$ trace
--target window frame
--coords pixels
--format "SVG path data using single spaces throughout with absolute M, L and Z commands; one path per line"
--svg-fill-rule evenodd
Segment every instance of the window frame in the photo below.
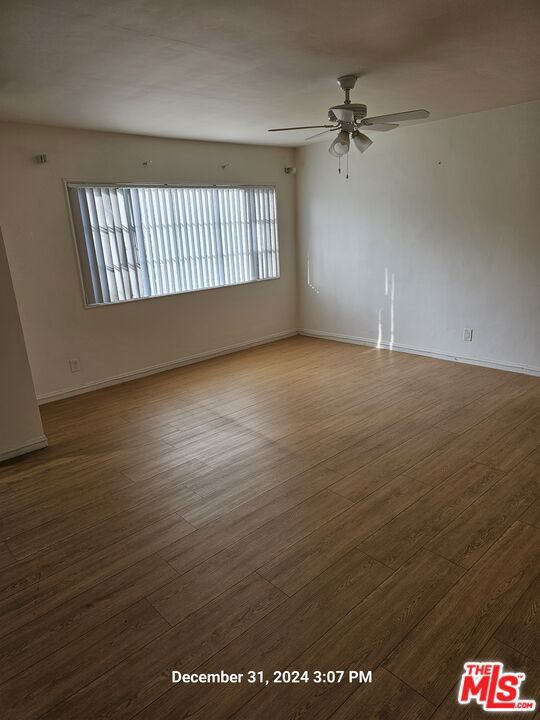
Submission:
M 149 301 L 196 293 L 219 290 L 275 281 L 281 279 L 280 236 L 280 226 L 277 196 L 277 187 L 275 183 L 219 183 L 185 183 L 139 182 L 132 181 L 128 182 L 88 181 L 69 180 L 64 178 L 63 183 L 66 202 L 82 297 L 82 302 L 84 309 L 89 309 L 113 307 L 130 303 Z M 167 188 L 190 189 L 196 188 L 207 189 L 223 189 L 236 188 L 240 189 L 259 188 L 271 188 L 274 192 L 276 211 L 277 270 L 277 276 L 270 278 L 259 278 L 242 282 L 190 290 L 184 290 L 176 292 L 122 300 L 108 303 L 88 303 L 85 281 L 85 275 L 80 255 L 79 244 L 77 237 L 77 226 L 71 205 L 69 193 L 69 188 L 82 188 L 84 187 L 104 187 Z

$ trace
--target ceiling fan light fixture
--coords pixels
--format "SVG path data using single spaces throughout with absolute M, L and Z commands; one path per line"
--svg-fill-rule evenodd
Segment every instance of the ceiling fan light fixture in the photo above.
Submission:
M 349 133 L 345 130 L 340 131 L 335 139 L 330 146 L 329 151 L 331 155 L 340 157 L 345 155 L 349 152 L 350 144 Z
M 374 143 L 369 137 L 362 133 L 356 130 L 352 133 L 352 137 L 354 144 L 359 151 L 363 153 Z

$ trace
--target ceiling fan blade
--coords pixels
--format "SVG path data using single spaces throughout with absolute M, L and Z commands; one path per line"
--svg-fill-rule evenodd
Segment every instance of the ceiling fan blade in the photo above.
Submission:
M 360 128 L 365 131 L 384 131 L 384 132 L 392 130 L 397 128 L 400 126 L 397 124 L 375 123 L 367 123 L 361 122 Z
M 310 140 L 325 134 L 339 129 L 341 127 L 339 126 L 335 126 L 330 129 L 326 130 L 323 130 L 323 131 L 310 136 L 304 139 L 306 141 Z
M 326 124 L 325 125 L 305 126 L 278 128 L 268 129 L 269 132 L 283 131 L 294 130 L 304 129 L 325 128 L 334 128 L 334 125 Z
M 421 109 L 417 110 L 407 111 L 403 112 L 365 118 L 364 122 L 371 123 L 401 122 L 405 121 L 428 118 L 430 114 L 427 110 Z

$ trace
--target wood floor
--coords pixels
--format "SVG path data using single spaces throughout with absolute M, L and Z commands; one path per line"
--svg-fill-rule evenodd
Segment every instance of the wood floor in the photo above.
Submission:
M 50 448 L 0 466 L 0 716 L 2 720 L 191 719 L 279 720 L 307 718 L 420 720 L 484 717 L 481 709 L 456 705 L 456 683 L 466 659 L 498 659 L 528 675 L 521 696 L 540 700 L 539 609 L 540 380 L 533 377 L 315 339 L 297 337 L 44 406 L 41 410 Z M 346 670 L 373 670 L 373 683 L 172 685 L 169 672 L 263 671 L 270 679 L 275 670 Z

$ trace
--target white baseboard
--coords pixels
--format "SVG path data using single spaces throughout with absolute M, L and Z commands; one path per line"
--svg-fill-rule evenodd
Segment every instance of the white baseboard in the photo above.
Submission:
M 389 343 L 379 343 L 373 339 L 341 334 L 324 332 L 304 328 L 297 330 L 291 330 L 262 337 L 228 346 L 181 358 L 177 360 L 110 377 L 103 380 L 92 382 L 81 386 L 39 395 L 38 400 L 39 404 L 44 404 L 76 395 L 82 394 L 113 385 L 119 384 L 142 377 L 239 351 L 296 335 L 302 335 L 386 349 L 392 349 L 396 351 L 422 355 L 444 360 L 476 365 L 536 376 L 540 376 L 540 368 L 519 365 L 511 363 L 489 361 L 485 359 L 454 355 L 425 348 L 395 344 L 390 348 Z M 5 458 L 0 454 L 0 460 Z M 21 450 L 25 452 L 30 450 Z
M 298 330 L 290 330 L 223 347 L 186 357 L 172 361 L 121 374 L 73 388 L 38 395 L 38 401 L 40 405 L 107 387 L 179 367 L 250 348 L 297 335 Z
M 442 352 L 430 349 L 404 345 L 394 343 L 391 347 L 389 343 L 379 342 L 373 339 L 306 329 L 299 329 L 298 334 L 306 336 L 315 337 L 337 341 L 356 344 L 378 348 L 421 355 L 443 360 L 457 362 L 530 375 L 535 376 L 540 376 L 540 368 L 528 366 L 524 366 L 512 363 L 494 361 L 466 356 L 461 356 Z
M 42 435 L 21 446 L 0 453 L 0 462 L 43 448 L 48 446 L 48 441 L 45 435 Z

